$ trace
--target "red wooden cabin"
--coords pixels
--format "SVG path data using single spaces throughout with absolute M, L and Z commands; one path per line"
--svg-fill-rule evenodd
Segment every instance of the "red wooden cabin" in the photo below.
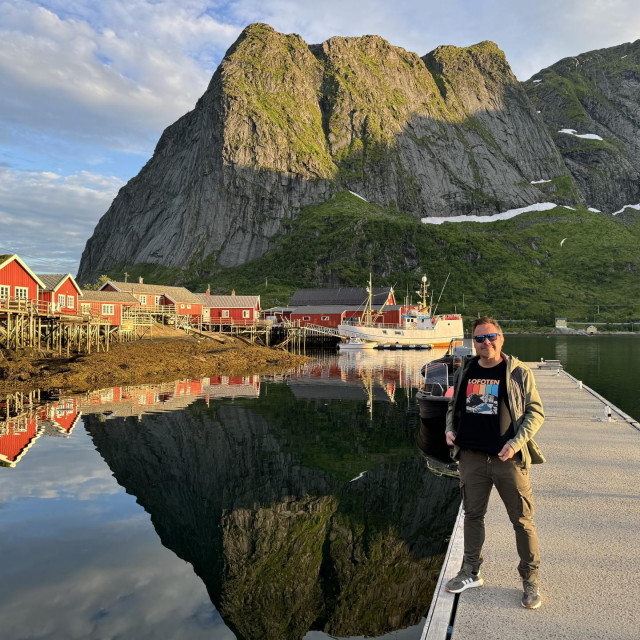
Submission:
M 9 302 L 20 301 L 37 303 L 39 299 L 39 293 L 41 289 L 45 289 L 45 285 L 39 277 L 31 271 L 24 261 L 15 254 L 9 255 L 0 255 L 0 306 Z
M 290 321 L 297 325 L 302 326 L 311 324 L 323 326 L 331 328 L 336 328 L 341 324 L 346 313 L 344 307 L 331 305 L 321 306 L 311 306 L 304 306 L 293 309 L 290 316 Z
M 203 304 L 199 297 L 183 287 L 147 284 L 140 277 L 137 283 L 110 281 L 106 282 L 99 290 L 104 291 L 114 291 L 131 294 L 137 299 L 142 308 L 152 311 L 160 307 L 172 307 L 178 315 L 187 315 L 195 319 L 203 315 Z
M 252 325 L 257 323 L 260 317 L 260 296 L 242 295 L 211 295 L 209 291 L 203 294 L 196 294 L 203 305 L 203 323 L 218 324 L 248 325 Z
M 300 289 L 295 291 L 288 305 L 291 321 L 302 326 L 312 324 L 335 328 L 346 320 L 356 322 L 363 314 L 369 299 L 369 294 L 366 288 L 358 287 L 340 287 L 342 288 Z M 371 298 L 375 313 L 377 309 L 384 308 L 383 313 L 376 318 L 375 323 L 384 323 L 399 322 L 400 313 L 395 305 L 395 299 L 392 287 L 381 287 L 372 289 Z
M 50 313 L 58 315 L 79 315 L 80 304 L 79 299 L 82 295 L 82 291 L 71 274 L 37 274 L 39 279 L 46 285 L 40 291 L 39 299 L 43 303 L 43 307 L 48 309 Z
M 126 309 L 140 304 L 138 300 L 131 294 L 114 291 L 104 291 L 82 290 L 81 313 L 85 315 L 108 318 L 112 326 L 122 326 L 123 314 Z

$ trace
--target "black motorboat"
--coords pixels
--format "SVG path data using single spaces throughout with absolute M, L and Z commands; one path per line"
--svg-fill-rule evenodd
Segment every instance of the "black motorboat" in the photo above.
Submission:
M 420 427 L 417 439 L 418 446 L 429 467 L 435 472 L 450 475 L 457 475 L 457 464 L 450 458 L 450 449 L 446 442 L 445 435 L 446 417 L 449 401 L 453 394 L 453 377 L 456 370 L 461 366 L 464 357 L 473 354 L 473 347 L 464 345 L 460 340 L 452 341 L 445 356 L 427 363 L 422 370 L 424 381 L 422 387 L 416 394 L 420 416 Z

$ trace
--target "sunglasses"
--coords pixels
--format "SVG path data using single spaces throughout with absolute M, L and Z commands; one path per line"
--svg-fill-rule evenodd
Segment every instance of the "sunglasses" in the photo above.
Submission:
M 485 339 L 488 339 L 491 343 L 495 342 L 500 334 L 496 333 L 489 333 L 491 334 L 482 335 L 478 335 L 474 336 L 475 343 L 476 342 L 481 344 L 485 342 Z

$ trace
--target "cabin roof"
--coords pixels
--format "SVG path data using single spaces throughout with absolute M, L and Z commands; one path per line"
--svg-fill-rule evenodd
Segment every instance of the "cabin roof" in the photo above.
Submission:
M 302 306 L 291 309 L 292 314 L 342 314 L 348 309 L 343 305 L 305 305 L 307 306 Z
M 71 274 L 67 273 L 68 274 L 36 274 L 45 286 L 43 290 L 55 292 L 64 282 L 68 277 L 80 295 L 82 295 L 82 291 Z
M 126 292 L 94 290 L 82 290 L 83 302 L 93 301 L 98 302 L 105 302 L 110 303 L 114 302 L 134 304 L 140 304 L 138 300 L 131 294 Z
M 341 314 L 346 312 L 363 311 L 363 309 L 352 305 L 307 305 L 290 309 L 291 313 L 296 315 L 303 314 Z M 385 311 L 402 309 L 397 305 L 387 305 L 383 307 Z M 376 305 L 374 303 L 373 311 L 376 312 L 382 308 L 382 304 Z
M 44 288 L 44 284 L 42 281 L 28 266 L 17 254 L 5 254 L 0 257 L 0 269 L 4 268 L 8 264 L 12 261 L 16 261 L 37 283 L 40 287 Z
M 312 289 L 299 289 L 295 291 L 289 302 L 289 307 L 309 305 L 333 305 L 364 306 L 368 299 L 368 294 L 366 288 L 362 287 L 343 287 L 331 289 L 324 288 Z M 372 294 L 373 302 L 381 304 L 386 301 L 391 292 L 391 287 L 379 287 L 373 289 Z
M 206 308 L 255 308 L 260 303 L 260 296 L 242 295 L 208 295 L 204 293 L 195 294 Z
M 127 292 L 140 295 L 163 295 L 175 302 L 202 304 L 197 295 L 191 292 L 184 287 L 138 283 L 112 281 L 108 281 L 101 287 L 101 291 L 105 286 L 111 285 L 121 292 Z

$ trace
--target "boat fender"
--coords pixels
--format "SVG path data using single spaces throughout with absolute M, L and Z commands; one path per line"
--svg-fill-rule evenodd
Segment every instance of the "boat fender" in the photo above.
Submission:
M 452 386 L 448 388 L 444 395 L 444 397 L 453 397 L 453 395 L 454 387 Z
M 432 324 L 435 324 L 436 320 L 435 318 L 432 318 L 431 321 Z

